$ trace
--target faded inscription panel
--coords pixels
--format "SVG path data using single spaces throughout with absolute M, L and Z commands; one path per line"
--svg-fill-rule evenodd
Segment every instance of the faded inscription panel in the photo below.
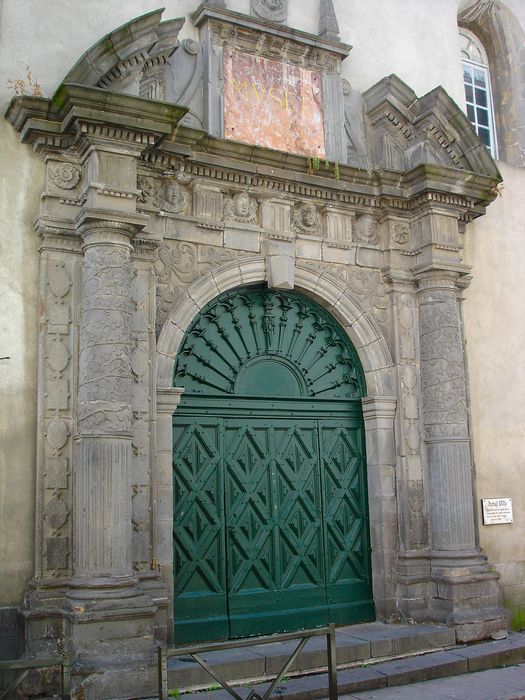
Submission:
M 288 152 L 311 156 L 325 157 L 321 73 L 307 69 L 226 48 L 224 54 L 224 79 L 225 109 L 224 122 L 225 138 Z

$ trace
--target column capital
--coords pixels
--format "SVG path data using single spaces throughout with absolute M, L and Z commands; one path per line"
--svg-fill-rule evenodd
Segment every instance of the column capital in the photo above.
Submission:
M 83 241 L 83 247 L 96 244 L 130 245 L 132 240 L 141 232 L 148 222 L 149 217 L 143 214 L 127 213 L 102 209 L 83 208 L 74 221 Z
M 168 388 L 157 388 L 157 413 L 167 414 L 172 415 L 178 406 L 184 392 L 184 388 L 178 387 L 172 387 Z

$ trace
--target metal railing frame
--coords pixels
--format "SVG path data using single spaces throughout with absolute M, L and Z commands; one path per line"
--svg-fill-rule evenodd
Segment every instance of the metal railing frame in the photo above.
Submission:
M 159 700 L 168 700 L 168 673 L 167 664 L 170 657 L 190 656 L 196 661 L 233 697 L 237 700 L 268 700 L 276 687 L 291 667 L 309 639 L 319 636 L 326 636 L 327 652 L 327 661 L 329 681 L 329 700 L 338 700 L 335 631 L 335 625 L 331 624 L 325 627 L 309 630 L 303 630 L 293 633 L 278 634 L 209 644 L 180 647 L 174 647 L 158 646 L 158 670 Z M 262 696 L 254 690 L 245 698 L 238 694 L 232 686 L 218 676 L 212 667 L 200 655 L 207 652 L 221 651 L 271 643 L 296 640 L 300 642 Z
M 55 667 L 59 666 L 61 670 L 61 683 L 62 697 L 66 700 L 70 700 L 71 676 L 70 660 L 68 655 L 63 655 L 65 656 L 25 658 L 9 660 L 0 660 L 0 672 L 22 670 L 22 672 L 4 691 L 0 691 L 0 700 L 6 699 L 23 681 L 32 669 L 41 669 Z

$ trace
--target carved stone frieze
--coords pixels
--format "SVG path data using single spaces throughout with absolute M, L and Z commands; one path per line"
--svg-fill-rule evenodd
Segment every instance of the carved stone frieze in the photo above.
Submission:
M 245 191 L 243 191 L 224 199 L 224 217 L 225 221 L 233 221 L 243 223 L 256 223 L 258 216 L 258 205 L 256 200 Z

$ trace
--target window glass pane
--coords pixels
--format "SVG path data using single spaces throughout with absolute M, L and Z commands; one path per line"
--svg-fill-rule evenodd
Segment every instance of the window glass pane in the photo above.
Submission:
M 491 144 L 490 139 L 490 133 L 489 129 L 481 127 L 479 127 L 478 130 L 478 134 L 481 140 L 484 144 L 490 148 Z
M 476 121 L 475 120 L 475 111 L 473 106 L 471 105 L 467 105 L 467 113 L 468 119 L 472 122 Z
M 483 107 L 487 107 L 487 93 L 485 90 L 478 88 L 475 89 L 475 94 L 476 98 L 475 101 L 476 105 Z
M 477 108 L 476 110 L 477 120 L 478 124 L 482 126 L 489 126 L 488 110 L 481 108 Z
M 473 88 L 472 85 L 465 84 L 465 91 L 466 101 L 469 102 L 474 102 Z
M 472 76 L 470 67 L 464 65 L 463 68 L 464 82 L 467 83 L 472 83 Z
M 476 86 L 482 87 L 486 87 L 486 83 L 485 72 L 478 69 L 474 69 L 473 71 L 474 75 L 474 82 Z

